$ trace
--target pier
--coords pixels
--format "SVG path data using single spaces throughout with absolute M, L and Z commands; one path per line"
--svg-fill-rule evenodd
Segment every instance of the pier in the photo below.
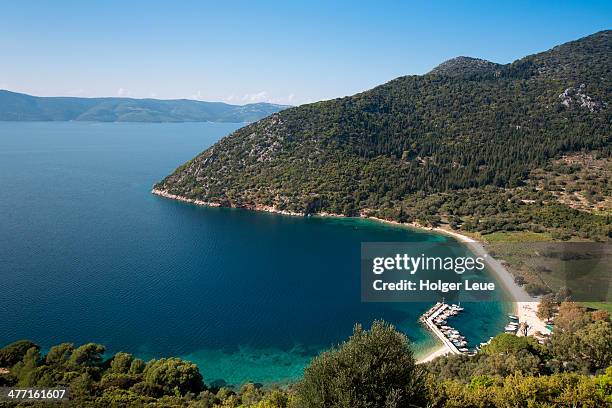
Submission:
M 463 354 L 468 352 L 468 349 L 466 348 L 467 342 L 464 337 L 458 331 L 447 325 L 446 319 L 452 316 L 459 314 L 463 309 L 458 305 L 449 305 L 443 302 L 439 302 L 422 315 L 420 320 L 436 335 L 448 350 L 448 354 Z

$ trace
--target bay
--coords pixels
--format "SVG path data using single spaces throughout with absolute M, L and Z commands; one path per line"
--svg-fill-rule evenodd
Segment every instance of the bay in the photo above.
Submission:
M 61 342 L 97 342 L 106 345 L 109 354 L 123 350 L 145 358 L 180 356 L 198 363 L 206 383 L 285 382 L 299 378 L 305 365 L 315 354 L 348 338 L 356 322 L 369 326 L 374 319 L 386 319 L 408 335 L 418 355 L 438 345 L 416 320 L 431 304 L 417 303 L 361 303 L 359 274 L 361 242 L 443 242 L 452 238 L 364 220 L 285 216 L 235 209 L 205 208 L 150 195 L 151 186 L 181 164 L 242 125 L 205 123 L 153 124 L 59 122 L 22 123 L 0 122 L 0 346 L 26 337 L 46 348 Z M 474 345 L 503 330 L 507 303 L 491 302 L 467 308 L 455 325 Z

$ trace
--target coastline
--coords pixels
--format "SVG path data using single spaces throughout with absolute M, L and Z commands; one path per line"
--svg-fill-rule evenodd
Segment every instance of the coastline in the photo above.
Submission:
M 423 364 L 432 361 L 437 358 L 443 356 L 448 355 L 450 352 L 448 348 L 443 345 L 439 347 L 428 353 L 424 356 L 420 358 L 417 360 L 417 364 Z
M 464 245 L 477 256 L 484 258 L 488 268 L 494 275 L 509 296 L 513 306 L 513 313 L 518 316 L 520 322 L 525 322 L 529 325 L 528 336 L 538 331 L 545 333 L 549 332 L 545 324 L 536 314 L 539 300 L 528 295 L 524 289 L 514 282 L 512 274 L 497 260 L 490 256 L 481 242 L 455 231 L 438 227 L 427 227 L 414 223 L 402 223 L 397 221 L 387 220 L 362 213 L 359 218 L 366 219 L 387 224 L 447 235 L 455 239 Z M 222 204 L 192 199 L 172 194 L 165 191 L 153 188 L 151 193 L 162 197 L 208 207 L 221 207 Z M 293 216 L 304 216 L 307 214 L 277 209 L 271 206 L 244 207 L 249 210 Z M 429 352 L 418 360 L 419 365 L 451 352 L 446 346 L 442 345 Z M 319 217 L 348 218 L 344 215 L 324 212 L 314 214 Z
M 514 309 L 514 314 L 518 317 L 520 322 L 524 322 L 528 324 L 528 328 L 527 335 L 531 335 L 537 332 L 548 333 L 551 331 L 546 327 L 546 323 L 537 316 L 537 311 L 539 299 L 531 296 L 520 286 L 515 282 L 512 274 L 505 268 L 501 262 L 489 255 L 481 242 L 459 233 L 441 228 L 434 228 L 433 231 L 453 236 L 458 240 L 466 245 L 473 253 L 484 258 L 489 269 L 497 278 L 511 298 Z

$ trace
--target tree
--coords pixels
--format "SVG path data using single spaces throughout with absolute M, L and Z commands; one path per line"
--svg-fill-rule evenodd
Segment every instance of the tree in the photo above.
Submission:
M 523 374 L 534 375 L 538 373 L 541 361 L 539 357 L 525 349 L 514 352 L 491 354 L 480 360 L 473 371 L 474 375 L 498 376 L 503 377 L 519 372 Z
M 273 390 L 268 393 L 264 399 L 259 404 L 258 408 L 286 408 L 289 404 L 289 397 L 287 393 L 280 390 Z
M 132 361 L 132 362 L 130 366 L 129 373 L 129 374 L 133 375 L 140 374 L 144 371 L 146 364 L 142 359 L 137 358 Z
M 591 319 L 585 308 L 580 306 L 574 302 L 563 302 L 559 307 L 558 314 L 555 319 L 555 327 L 561 330 L 574 332 L 590 323 Z
M 555 295 L 554 299 L 555 299 L 556 303 L 568 302 L 571 298 L 571 290 L 568 288 L 564 286 L 559 289 Z
M 18 379 L 18 385 L 22 387 L 31 387 L 37 385 L 38 374 L 39 374 L 37 369 L 40 358 L 40 353 L 38 347 L 31 347 L 26 353 L 21 361 L 14 365 L 13 370 L 12 370 Z
M 69 361 L 72 354 L 74 350 L 74 345 L 71 343 L 64 343 L 57 345 L 50 348 L 46 356 L 46 363 L 49 365 L 63 366 Z
M 553 317 L 555 311 L 557 307 L 557 303 L 556 303 L 553 294 L 548 294 L 543 296 L 538 304 L 537 315 L 540 319 L 547 320 Z
M 581 351 L 590 361 L 592 370 L 603 369 L 612 365 L 612 325 L 608 322 L 599 320 L 588 325 L 576 332 L 576 336 L 580 339 L 581 345 Z
M 74 350 L 70 358 L 69 362 L 77 367 L 82 366 L 87 366 L 89 367 L 99 365 L 102 361 L 102 355 L 105 351 L 105 347 L 101 345 L 94 343 L 90 343 L 83 345 Z
M 381 321 L 375 321 L 369 331 L 364 330 L 360 325 L 356 325 L 352 336 L 339 347 L 323 353 L 316 357 L 305 370 L 303 379 L 297 386 L 297 406 L 312 408 L 334 408 L 349 407 L 353 408 L 378 407 L 399 408 L 426 405 L 424 373 L 416 366 L 407 337 L 395 330 L 393 326 Z
M 131 354 L 122 352 L 117 352 L 113 358 L 110 364 L 110 368 L 112 372 L 117 373 L 126 374 L 128 373 L 133 362 L 135 358 Z
M 82 398 L 92 394 L 94 387 L 94 380 L 89 373 L 85 372 L 73 379 L 70 384 L 70 391 L 74 396 Z
M 591 313 L 591 317 L 593 321 L 603 321 L 610 322 L 610 315 L 608 311 L 600 309 L 601 310 L 596 310 Z
M 263 397 L 263 392 L 257 387 L 252 383 L 247 383 L 241 387 L 240 393 L 240 397 L 241 401 L 245 408 L 249 408 L 255 406 Z
M 0 350 L 0 367 L 4 367 L 9 368 L 22 360 L 26 354 L 29 349 L 33 348 L 40 349 L 40 347 L 31 341 L 27 340 L 20 340 L 8 345 Z
M 143 373 L 144 381 L 153 385 L 161 386 L 167 394 L 184 395 L 188 392 L 195 393 L 199 393 L 204 389 L 203 380 L 198 368 L 195 364 L 176 358 L 161 358 L 163 359 L 149 361 L 146 366 Z
M 525 350 L 531 352 L 538 352 L 538 347 L 537 342 L 531 337 L 519 337 L 512 334 L 503 333 L 494 337 L 489 344 L 482 348 L 483 352 L 490 355 L 495 354 L 515 354 L 522 350 Z
M 574 334 L 576 333 L 559 331 L 560 332 L 553 332 L 549 347 L 553 355 L 553 359 L 547 363 L 553 372 L 560 371 L 586 371 L 588 367 L 583 358 L 582 349 L 582 345 L 579 338 Z

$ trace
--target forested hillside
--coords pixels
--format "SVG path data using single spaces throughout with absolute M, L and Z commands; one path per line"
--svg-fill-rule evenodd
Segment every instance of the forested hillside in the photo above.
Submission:
M 117 98 L 38 97 L 4 90 L 0 90 L 0 120 L 5 121 L 88 121 L 111 122 L 248 122 L 255 121 L 286 108 L 287 106 L 264 103 L 259 103 L 243 105 L 231 105 L 219 102 L 208 102 L 184 99 L 172 100 Z
M 301 213 L 335 213 L 354 216 L 362 214 L 432 225 L 447 222 L 456 228 L 487 233 L 499 230 L 549 230 L 561 237 L 576 234 L 595 239 L 606 239 L 609 233 L 609 210 L 595 212 L 569 206 L 529 180 L 530 175 L 564 156 L 582 152 L 609 167 L 611 126 L 610 99 L 612 84 L 612 31 L 604 31 L 504 65 L 472 58 L 461 57 L 444 63 L 426 75 L 401 77 L 368 91 L 348 97 L 288 109 L 238 130 L 179 168 L 155 187 L 159 190 L 183 197 L 226 206 L 253 208 L 267 207 Z M 608 184 L 596 186 L 592 195 L 608 196 Z

